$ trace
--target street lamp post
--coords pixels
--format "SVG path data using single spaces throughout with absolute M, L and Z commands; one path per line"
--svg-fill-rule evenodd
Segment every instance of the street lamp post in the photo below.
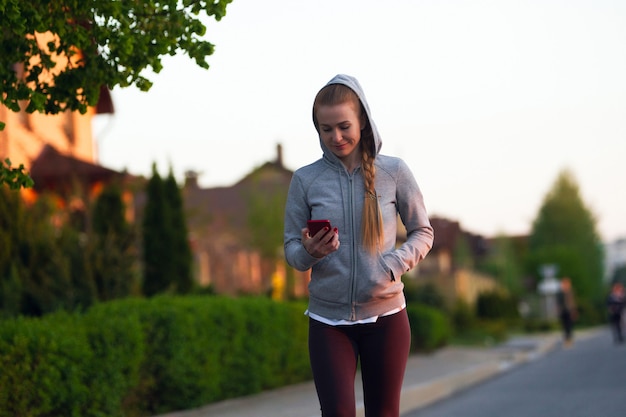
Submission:
M 543 315 L 544 319 L 553 320 L 557 319 L 558 314 L 556 300 L 556 295 L 560 288 L 559 281 L 555 278 L 558 270 L 558 265 L 554 264 L 544 264 L 539 269 L 539 271 L 542 276 L 542 280 L 537 287 L 542 297 Z

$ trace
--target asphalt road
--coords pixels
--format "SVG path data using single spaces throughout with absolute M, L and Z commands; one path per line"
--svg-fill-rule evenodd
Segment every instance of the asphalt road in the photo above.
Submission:
M 406 413 L 403 417 L 493 417 L 497 416 L 516 417 L 540 416 L 547 417 L 626 417 L 626 345 L 615 345 L 608 330 L 588 339 L 575 341 L 572 347 L 567 348 L 561 347 L 549 354 L 437 403 L 427 407 Z

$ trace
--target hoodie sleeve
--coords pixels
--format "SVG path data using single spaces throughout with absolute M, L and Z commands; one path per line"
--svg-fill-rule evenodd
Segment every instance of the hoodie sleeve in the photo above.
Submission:
M 413 268 L 427 255 L 431 248 L 434 240 L 434 232 L 429 220 L 422 193 L 411 171 L 404 161 L 400 160 L 397 179 L 397 206 L 398 212 L 407 232 L 407 240 L 393 252 L 393 260 L 387 260 L 395 277 L 399 277 Z
M 313 256 L 308 253 L 302 243 L 302 239 L 301 230 L 306 227 L 306 223 L 310 218 L 310 212 L 306 200 L 306 196 L 301 179 L 296 172 L 293 176 L 290 184 L 285 207 L 284 236 L 284 245 L 285 257 L 289 265 L 300 271 L 305 271 L 309 269 L 316 263 L 321 260 Z

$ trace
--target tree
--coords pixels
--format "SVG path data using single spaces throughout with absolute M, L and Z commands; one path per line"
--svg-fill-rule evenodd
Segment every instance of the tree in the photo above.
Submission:
M 283 255 L 280 251 L 283 245 L 283 234 L 284 208 L 286 200 L 286 194 L 284 190 L 265 187 L 256 181 L 251 188 L 247 199 L 248 207 L 247 225 L 250 236 L 250 243 L 253 248 L 257 249 L 264 258 L 273 260 Z
M 31 177 L 25 172 L 25 168 L 23 164 L 20 164 L 18 168 L 13 168 L 10 159 L 6 158 L 4 161 L 0 161 L 0 187 L 4 184 L 8 185 L 10 189 L 15 190 L 22 188 L 29 188 L 35 185 Z
M 175 291 L 182 294 L 190 292 L 193 286 L 193 258 L 189 241 L 188 230 L 181 191 L 174 177 L 171 168 L 169 174 L 164 183 L 165 200 L 169 207 L 168 211 L 170 216 L 171 230 L 172 234 L 171 239 L 172 252 L 171 253 L 172 269 L 174 274 L 173 279 L 173 283 Z
M 208 68 L 207 57 L 214 53 L 214 45 L 203 39 L 207 28 L 201 21 L 202 13 L 219 21 L 226 13 L 226 6 L 233 0 L 136 0 L 114 1 L 109 0 L 75 1 L 66 0 L 48 1 L 0 0 L 0 21 L 2 25 L 0 36 L 0 103 L 15 112 L 21 111 L 23 102 L 25 112 L 41 112 L 52 114 L 68 110 L 86 112 L 88 107 L 96 105 L 102 88 L 127 87 L 134 85 L 143 91 L 148 91 L 153 83 L 144 75 L 147 70 L 158 73 L 162 70 L 162 56 L 185 53 L 202 68 Z M 0 184 L 4 183 L 11 169 L 3 160 L 0 164 Z M 44 32 L 53 35 L 52 40 L 42 41 Z M 16 177 L 23 179 L 28 176 L 20 170 Z M 5 127 L 0 120 L 0 131 Z
M 262 258 L 273 262 L 278 267 L 278 259 L 282 259 L 284 210 L 286 199 L 286 188 L 280 184 L 274 184 L 270 181 L 264 181 L 264 175 L 262 170 L 258 170 L 251 175 L 249 188 L 247 194 L 247 229 L 250 246 L 258 251 Z M 273 299 L 279 300 L 294 293 L 294 277 L 281 267 L 275 269 L 271 277 L 271 295 Z
M 517 244 L 514 238 L 505 236 L 497 236 L 491 243 L 488 253 L 484 260 L 478 265 L 478 269 L 496 278 L 499 283 L 513 294 L 520 295 L 523 285 L 522 278 L 523 278 L 521 257 L 525 249 Z
M 620 282 L 625 285 L 626 285 L 626 265 L 620 265 L 614 270 L 613 275 L 611 279 L 611 282 Z
M 181 193 L 171 170 L 165 181 L 160 177 L 155 164 L 153 164 L 153 174 L 147 185 L 147 202 L 144 210 L 143 229 L 143 243 L 144 277 L 143 288 L 144 294 L 150 296 L 164 292 L 188 293 L 193 287 L 192 254 L 188 239 L 188 234 Z
M 19 277 L 20 264 L 19 259 L 21 230 L 25 223 L 25 214 L 21 200 L 15 191 L 10 191 L 4 186 L 0 185 L 0 313 L 0 318 L 4 315 L 11 316 L 19 314 L 21 310 L 23 291 L 22 286 L 22 282 Z
M 122 199 L 122 193 L 118 185 L 113 183 L 105 187 L 95 202 L 92 221 L 93 225 L 93 230 L 90 248 L 91 265 L 99 300 L 104 301 L 130 296 L 136 287 L 136 265 L 138 261 L 135 240 L 135 235 L 125 217 L 125 206 Z
M 4 315 L 41 315 L 61 309 L 69 310 L 86 307 L 95 301 L 95 292 L 86 255 L 84 234 L 70 225 L 68 211 L 59 210 L 55 200 L 43 195 L 33 205 L 26 205 L 17 191 L 9 191 L 6 186 L 0 186 L 0 309 Z
M 552 188 L 546 196 L 534 222 L 529 240 L 529 255 L 528 262 L 529 272 L 536 274 L 542 264 L 557 264 L 559 269 L 559 275 L 570 277 L 578 297 L 585 298 L 591 301 L 598 299 L 602 293 L 603 259 L 603 251 L 600 237 L 596 230 L 596 221 L 592 213 L 584 204 L 580 196 L 578 186 L 572 173 L 566 170 L 560 173 Z
M 158 172 L 155 164 L 152 166 L 152 176 L 148 182 L 146 190 L 146 204 L 144 211 L 142 227 L 143 247 L 143 293 L 149 297 L 171 289 L 171 281 L 173 272 L 171 266 L 171 235 L 172 237 L 169 209 L 166 201 L 163 181 Z

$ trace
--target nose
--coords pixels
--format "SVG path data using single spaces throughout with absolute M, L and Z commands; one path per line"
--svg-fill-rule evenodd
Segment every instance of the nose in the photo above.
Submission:
M 342 138 L 341 131 L 339 128 L 334 128 L 331 133 L 331 137 L 334 142 L 338 142 L 341 141 Z

